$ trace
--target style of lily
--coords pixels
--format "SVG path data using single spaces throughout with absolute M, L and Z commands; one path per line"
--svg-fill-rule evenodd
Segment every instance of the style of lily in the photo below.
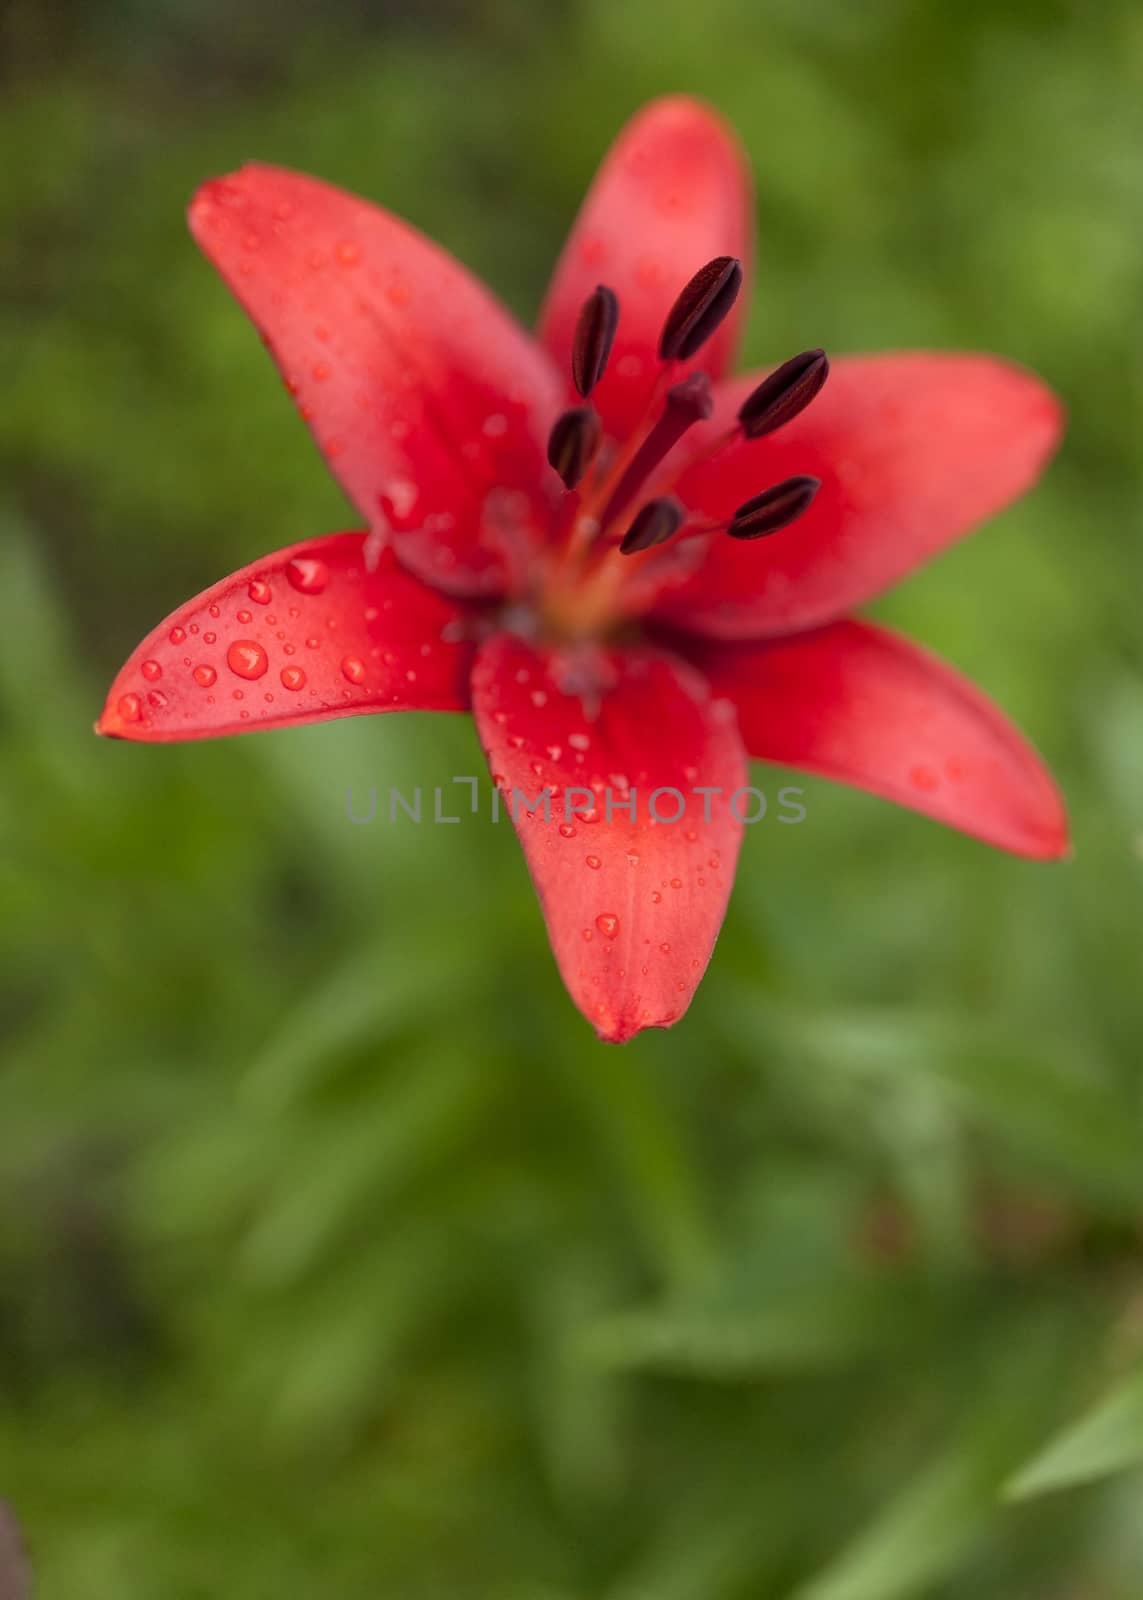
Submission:
M 1036 376 L 989 355 L 909 353 L 835 359 L 810 349 L 770 372 L 725 378 L 737 340 L 751 251 L 751 185 L 736 139 L 708 108 L 686 97 L 652 102 L 622 132 L 584 201 L 532 337 L 465 270 L 402 220 L 313 178 L 258 164 L 203 186 L 190 207 L 191 232 L 260 331 L 325 459 L 360 515 L 363 529 L 305 541 L 256 561 L 174 611 L 135 651 L 114 682 L 97 731 L 142 742 L 193 739 L 366 712 L 471 709 L 498 788 L 559 796 L 578 787 L 602 798 L 571 816 L 516 805 L 515 821 L 567 990 L 605 1041 L 680 1019 L 710 958 L 734 877 L 745 812 L 725 800 L 748 785 L 747 756 L 830 777 L 883 796 L 1016 854 L 1046 860 L 1066 853 L 1068 824 L 1055 786 L 1035 752 L 994 706 L 947 665 L 891 632 L 850 617 L 853 610 L 1030 488 L 1061 435 L 1061 407 Z M 611 798 L 661 789 L 708 795 L 675 826 Z

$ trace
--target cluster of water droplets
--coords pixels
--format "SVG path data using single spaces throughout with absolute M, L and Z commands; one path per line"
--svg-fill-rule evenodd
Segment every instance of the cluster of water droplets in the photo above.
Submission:
M 579 932 L 587 956 L 591 951 L 590 985 L 601 989 L 612 975 L 624 980 L 629 969 L 617 962 L 636 962 L 640 976 L 649 977 L 658 961 L 670 963 L 673 990 L 681 997 L 694 989 L 704 965 L 697 957 L 688 960 L 689 979 L 678 974 L 679 956 L 670 939 L 654 935 L 655 922 L 677 923 L 673 901 L 691 884 L 701 890 L 723 887 L 721 852 L 709 845 L 703 830 L 684 821 L 675 826 L 653 821 L 640 809 L 637 835 L 621 807 L 635 788 L 637 801 L 646 807 L 649 780 L 647 772 L 606 771 L 605 741 L 579 727 L 550 742 L 516 732 L 521 724 L 504 703 L 493 709 L 490 719 L 513 758 L 502 765 L 515 767 L 524 760 L 535 785 L 526 786 L 497 769 L 496 751 L 490 751 L 492 778 L 507 809 L 514 789 L 541 803 L 528 808 L 515 801 L 527 822 L 547 828 L 550 849 L 570 852 L 581 847 L 582 870 L 591 880 L 598 874 L 603 891 L 595 902 L 599 907 Z M 686 866 L 669 877 L 652 876 L 659 851 L 646 848 L 638 836 L 648 824 L 655 832 L 676 837 L 686 848 L 671 853 L 679 866 L 685 856 Z M 525 724 L 529 707 L 542 711 L 559 692 L 533 686 L 532 670 L 524 666 L 515 670 L 506 700 L 518 695 Z M 633 894 L 623 885 L 623 900 L 631 911 L 620 911 L 607 893 L 617 881 L 606 869 L 615 866 L 644 879 Z M 699 780 L 699 768 L 684 764 L 676 775 L 679 786 L 693 786 Z M 571 798 L 571 813 L 565 816 L 565 796 L 572 787 L 593 793 L 596 803 L 588 805 L 579 792 Z M 594 1010 L 601 1021 L 607 1017 L 608 1004 L 600 1000 Z M 645 1007 L 639 1012 L 643 1021 L 655 1020 Z M 610 827 L 606 813 L 609 794 L 613 807 Z M 642 997 L 635 993 L 631 1002 L 638 1010 Z M 547 813 L 539 796 L 547 793 Z
M 237 593 L 227 593 L 169 627 L 164 638 L 171 651 L 160 650 L 144 659 L 138 668 L 147 688 L 119 695 L 115 708 L 122 722 L 148 728 L 157 715 L 173 712 L 192 722 L 197 714 L 195 700 L 200 691 L 203 705 L 214 707 L 225 696 L 236 702 L 239 721 L 252 721 L 259 712 L 248 703 L 259 695 L 265 707 L 300 700 L 323 707 L 360 702 L 363 691 L 381 696 L 383 686 L 389 686 L 388 699 L 398 705 L 405 697 L 399 685 L 413 686 L 418 680 L 418 666 L 404 664 L 396 651 L 372 643 L 368 631 L 396 601 L 384 595 L 375 606 L 366 605 L 360 568 L 337 569 L 337 578 L 358 586 L 364 627 L 346 649 L 343 608 L 327 605 L 332 569 L 318 556 L 295 556 L 277 572 L 252 578 Z M 431 657 L 434 644 L 426 640 L 417 647 L 414 659 Z M 222 645 L 216 622 L 226 635 L 241 630 Z

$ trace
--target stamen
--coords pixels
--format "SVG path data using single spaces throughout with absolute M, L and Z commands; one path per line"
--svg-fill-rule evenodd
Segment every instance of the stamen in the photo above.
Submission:
M 649 549 L 671 538 L 681 527 L 686 515 L 685 509 L 678 500 L 668 497 L 662 497 L 645 502 L 632 521 L 619 546 L 620 554 L 629 555 Z
M 736 258 L 722 255 L 709 262 L 692 277 L 678 297 L 664 324 L 659 347 L 660 358 L 664 360 L 688 360 L 712 336 L 734 305 L 743 281 L 742 263 Z
M 738 411 L 738 419 L 746 439 L 757 439 L 785 425 L 809 405 L 821 390 L 829 374 L 829 362 L 823 350 L 817 349 L 799 354 L 776 369 L 753 391 Z
M 572 374 L 576 389 L 585 398 L 589 396 L 604 374 L 618 325 L 619 303 L 614 291 L 603 285 L 599 285 L 583 304 L 577 323 L 572 348 Z
M 727 530 L 731 537 L 740 540 L 751 540 L 772 534 L 787 526 L 803 514 L 809 507 L 821 486 L 821 480 L 811 476 L 794 476 L 755 496 L 737 508 Z
M 666 394 L 664 411 L 626 467 L 602 511 L 600 522 L 604 527 L 623 511 L 642 485 L 683 435 L 694 423 L 709 418 L 713 409 L 713 397 L 710 382 L 704 373 L 694 373 L 670 388 Z
M 574 489 L 583 477 L 599 449 L 603 436 L 602 423 L 597 413 L 589 406 L 570 408 L 558 417 L 550 433 L 547 452 L 548 462 L 559 475 L 567 489 Z

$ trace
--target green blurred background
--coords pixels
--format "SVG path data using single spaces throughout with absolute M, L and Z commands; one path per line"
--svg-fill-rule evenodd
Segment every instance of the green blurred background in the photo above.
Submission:
M 0 1487 L 25 1526 L 44 1600 L 318 1600 L 1137 1600 L 1143 1593 L 1143 680 L 1140 445 L 1143 434 L 1143 10 L 1126 0 L 474 0 L 6 0 L 0 11 L 0 798 L 4 1063 L 0 1071 Z M 650 95 L 677 88 L 707 95 L 741 131 L 758 178 L 760 270 L 746 356 L 916 345 L 997 349 L 1042 371 L 1072 413 L 1067 447 L 1038 492 L 877 607 L 971 673 L 1028 729 L 1060 775 L 1074 816 L 1075 861 L 1047 869 L 1009 859 L 870 798 L 812 783 L 804 827 L 751 829 L 717 957 L 685 1024 L 621 1050 L 598 1046 L 561 989 L 511 830 L 346 824 L 345 788 L 439 782 L 481 766 L 467 718 L 368 718 L 180 749 L 101 744 L 88 733 L 110 676 L 143 632 L 187 596 L 266 550 L 352 522 L 248 326 L 184 232 L 183 204 L 196 182 L 254 156 L 304 168 L 379 199 L 446 243 L 530 319 L 587 180 L 624 118 Z

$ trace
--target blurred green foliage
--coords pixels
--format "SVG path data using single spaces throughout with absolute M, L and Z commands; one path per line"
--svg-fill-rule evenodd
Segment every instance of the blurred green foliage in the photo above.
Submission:
M 0 889 L 5 1064 L 0 1069 L 0 1487 L 23 1521 L 45 1600 L 294 1600 L 1136 1600 L 1143 1591 L 1143 991 L 1139 968 L 1143 889 L 1143 162 L 1143 11 L 1119 0 L 474 0 L 294 0 L 10 0 L 0 14 Z M 1069 444 L 1041 490 L 878 607 L 987 685 L 1036 739 L 1061 775 L 1075 817 L 1076 860 L 1056 870 L 1012 861 L 871 799 L 814 783 L 805 827 L 752 829 L 717 958 L 685 1024 L 618 1050 L 596 1046 L 559 986 L 522 861 L 508 829 L 346 825 L 344 790 L 479 771 L 475 734 L 464 718 L 364 719 L 185 749 L 101 745 L 87 734 L 110 675 L 143 631 L 187 595 L 260 553 L 348 520 L 247 325 L 184 235 L 181 208 L 196 181 L 254 155 L 308 169 L 384 201 L 442 240 L 530 317 L 586 181 L 621 121 L 648 95 L 679 87 L 708 96 L 737 124 L 757 169 L 761 266 L 747 356 L 916 344 L 996 348 L 1043 371 L 1071 410 Z

